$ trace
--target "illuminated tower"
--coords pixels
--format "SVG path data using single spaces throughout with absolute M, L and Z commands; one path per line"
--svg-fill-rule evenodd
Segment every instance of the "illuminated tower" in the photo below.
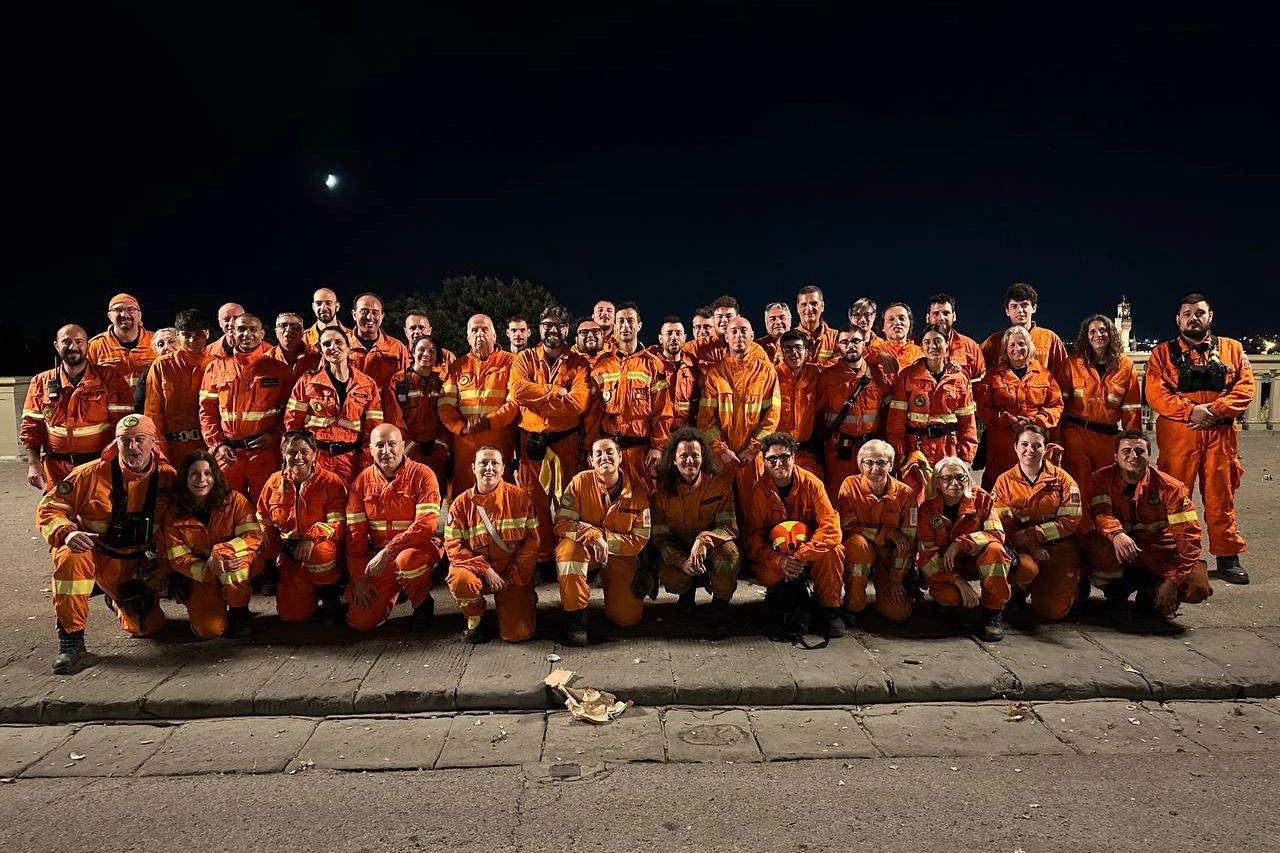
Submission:
M 1121 352 L 1129 353 L 1131 349 L 1131 332 L 1132 328 L 1131 305 L 1123 295 L 1121 300 L 1117 305 L 1117 311 L 1114 323 L 1120 337 Z

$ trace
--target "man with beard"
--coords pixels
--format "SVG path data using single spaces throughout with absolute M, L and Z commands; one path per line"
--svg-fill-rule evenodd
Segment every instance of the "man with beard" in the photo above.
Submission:
M 986 372 L 986 362 L 979 346 L 974 340 L 958 332 L 954 325 L 957 318 L 954 297 L 943 292 L 930 297 L 927 324 L 938 326 L 947 344 L 946 361 L 956 365 L 972 383 Z
M 776 364 L 782 359 L 779 350 L 781 336 L 791 329 L 792 321 L 791 310 L 784 302 L 773 302 L 766 305 L 764 315 L 765 334 L 755 340 L 766 353 L 770 360 Z
M 1155 345 L 1147 364 L 1145 387 L 1147 402 L 1157 415 L 1156 430 L 1160 469 L 1192 489 L 1199 478 L 1211 553 L 1216 557 L 1217 574 L 1231 584 L 1247 584 L 1250 578 L 1238 559 L 1247 546 L 1238 532 L 1234 508 L 1234 494 L 1244 471 L 1238 457 L 1236 419 L 1246 412 L 1256 392 L 1252 366 L 1238 341 L 1212 334 L 1213 313 L 1206 297 L 1194 292 L 1182 297 L 1176 319 L 1179 337 Z
M 614 336 L 615 315 L 616 309 L 614 303 L 607 300 L 599 300 L 593 308 L 592 317 L 601 329 L 602 343 L 607 344 L 611 343 Z
M 837 340 L 840 357 L 825 367 L 818 379 L 815 404 L 823 431 L 823 468 L 828 496 L 837 496 L 845 478 L 860 473 L 857 458 L 859 449 L 870 440 L 881 427 L 884 408 L 893 388 L 880 366 L 869 363 L 864 356 L 865 342 L 861 328 L 850 325 L 839 333 Z
M 756 457 L 761 449 L 760 440 L 775 431 L 779 422 L 781 405 L 776 371 L 767 358 L 751 356 L 750 347 L 760 348 L 754 344 L 751 325 L 745 318 L 735 317 L 727 323 L 727 355 L 709 368 L 703 378 L 702 396 L 699 404 L 697 424 L 729 475 L 736 478 L 740 496 L 752 485 L 757 475 Z
M 498 448 L 504 460 L 513 460 L 519 407 L 507 398 L 514 355 L 496 348 L 496 333 L 491 319 L 482 313 L 468 319 L 467 330 L 470 352 L 458 358 L 448 370 L 441 391 L 438 409 L 441 422 L 454 435 L 453 448 L 455 464 L 451 488 L 455 496 L 475 485 L 473 464 L 478 448 L 488 445 Z
M 352 330 L 342 325 L 338 318 L 340 303 L 334 291 L 327 288 L 320 288 L 314 292 L 312 306 L 316 321 L 313 325 L 307 328 L 303 335 L 303 340 L 307 347 L 313 350 L 318 350 L 319 336 L 322 331 L 327 328 L 340 328 L 349 338 Z
M 205 315 L 197 309 L 186 309 L 176 314 L 175 325 L 179 333 L 180 348 L 158 358 L 148 371 L 145 413 L 155 424 L 158 432 L 157 447 L 166 458 L 181 461 L 191 452 L 205 448 L 199 420 L 199 398 L 205 370 L 214 357 L 207 349 L 209 330 Z
M 601 426 L 604 414 L 604 405 L 601 398 L 602 390 L 598 385 L 594 376 L 594 370 L 597 362 L 605 352 L 603 330 L 594 318 L 587 318 L 580 321 L 577 327 L 573 350 L 587 362 L 593 373 L 589 380 L 589 401 L 583 417 L 583 442 L 582 455 L 579 460 L 579 467 L 585 467 L 585 455 L 595 440 L 601 437 Z
M 115 424 L 132 410 L 130 388 L 113 368 L 94 365 L 87 360 L 87 334 L 82 327 L 70 324 L 59 329 L 53 344 L 61 364 L 32 378 L 26 394 L 20 428 L 20 441 L 27 453 L 27 483 L 42 490 L 63 480 L 75 466 L 96 460 L 109 443 Z
M 427 629 L 435 612 L 430 594 L 431 574 L 442 555 L 435 539 L 440 510 L 440 492 L 437 479 L 428 466 L 406 458 L 402 433 L 395 425 L 385 423 L 375 427 L 370 437 L 373 463 L 358 475 L 349 489 L 346 506 L 346 560 L 351 577 L 345 594 L 349 603 L 346 623 L 357 630 L 372 630 L 387 620 L 399 595 L 402 591 L 414 609 L 407 628 L 413 632 Z
M 604 350 L 604 342 L 605 334 L 603 329 L 597 321 L 592 318 L 586 318 L 579 322 L 576 329 L 574 351 L 583 357 L 593 366 L 596 360 Z
M 509 352 L 516 355 L 529 347 L 530 329 L 527 318 L 521 315 L 515 315 L 508 319 L 506 332 L 509 343 Z
M 434 335 L 432 325 L 425 309 L 420 307 L 410 307 L 406 313 L 404 323 L 404 336 L 411 360 L 414 347 L 418 340 Z M 445 369 L 456 359 L 456 355 L 446 348 L 441 347 L 437 344 L 439 352 L 438 365 Z
M 53 563 L 52 595 L 59 639 L 59 653 L 52 664 L 55 674 L 72 674 L 86 664 L 84 630 L 88 620 L 90 596 L 96 583 L 109 598 L 121 627 L 132 636 L 147 636 L 159 630 L 166 621 L 155 594 L 167 584 L 166 572 L 156 566 L 154 546 L 157 521 L 163 515 L 176 472 L 155 450 L 156 426 L 146 415 L 127 414 L 115 426 L 115 441 L 98 460 L 80 466 L 44 495 L 36 509 L 36 526 L 51 547 Z
M 140 305 L 134 297 L 124 292 L 113 297 L 109 302 L 108 317 L 111 324 L 107 330 L 94 336 L 88 341 L 87 357 L 90 362 L 97 365 L 112 367 L 133 389 L 143 368 L 155 360 L 156 354 L 151 345 L 152 334 L 143 327 Z
M 1017 281 L 1007 290 L 1004 304 L 1005 312 L 1011 326 L 1020 326 L 1028 331 L 1036 352 L 1036 360 L 1052 374 L 1060 370 L 1068 355 L 1064 343 L 1056 333 L 1042 326 L 1037 325 L 1033 319 L 1038 307 L 1038 293 L 1031 285 Z M 989 336 L 980 346 L 986 365 L 996 365 L 1003 354 L 1000 349 L 1003 335 L 1006 330 L 1002 328 Z
M 668 388 L 662 359 L 639 345 L 639 334 L 642 324 L 636 303 L 624 301 L 615 312 L 615 348 L 601 355 L 592 370 L 593 387 L 597 390 L 601 417 L 600 436 L 612 438 L 621 450 L 623 468 L 633 483 L 652 492 L 657 465 L 670 427 L 668 413 Z
M 294 383 L 302 375 L 317 368 L 320 362 L 320 355 L 317 348 L 306 343 L 304 339 L 304 327 L 301 315 L 291 312 L 285 312 L 278 315 L 275 322 L 277 345 L 268 350 L 267 355 L 291 368 Z
M 780 359 L 775 365 L 781 406 L 777 431 L 793 435 L 800 447 L 796 459 L 796 464 L 822 478 L 822 467 L 817 455 L 820 451 L 814 446 L 815 420 L 820 369 L 817 365 L 807 361 L 808 341 L 803 333 L 796 330 L 789 330 L 781 336 L 779 349 Z
M 349 336 L 351 352 L 350 358 L 352 367 L 368 375 L 378 389 L 388 388 L 395 374 L 409 367 L 411 360 L 410 352 L 400 341 L 382 332 L 383 306 L 381 299 L 372 292 L 358 295 L 352 314 L 355 321 L 354 335 Z
M 824 364 L 836 356 L 836 346 L 837 330 L 826 324 L 823 318 L 825 303 L 821 289 L 813 285 L 807 285 L 799 290 L 797 295 L 796 312 L 800 320 L 796 328 L 805 334 L 808 344 L 808 360 L 813 363 Z
M 659 332 L 659 342 L 649 350 L 662 358 L 668 385 L 668 417 L 673 431 L 684 426 L 692 426 L 696 421 L 697 402 L 695 369 L 691 359 L 683 350 L 686 339 L 684 324 L 677 315 L 669 315 L 664 319 Z

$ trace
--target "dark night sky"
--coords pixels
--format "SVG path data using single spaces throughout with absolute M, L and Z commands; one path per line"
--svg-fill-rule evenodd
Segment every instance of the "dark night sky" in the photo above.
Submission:
M 755 323 L 763 303 L 811 282 L 825 287 L 832 320 L 859 294 L 915 306 L 940 289 L 958 296 L 959 328 L 979 337 L 1001 325 L 1003 289 L 1013 280 L 1031 281 L 1041 291 L 1041 320 L 1070 340 L 1080 317 L 1130 296 L 1140 334 L 1166 334 L 1181 292 L 1209 292 L 1224 333 L 1270 331 L 1275 316 L 1250 310 L 1252 297 L 1275 286 L 1279 123 L 1274 95 L 1273 22 L 1214 8 L 1210 21 L 1143 12 L 1054 14 L 1008 6 L 983 16 L 916 6 L 901 13 L 832 12 L 817 4 L 789 4 L 785 12 L 750 3 L 689 12 L 596 11 L 579 18 L 538 11 L 421 12 L 412 17 L 189 18 L 183 16 L 30 21 L 12 33 L 28 55 L 11 57 L 24 155 L 12 164 L 18 226 L 13 281 L 47 307 L 4 322 L 16 359 L 43 363 L 55 328 L 70 320 L 100 332 L 109 295 L 124 289 L 141 298 L 148 328 L 166 325 L 179 307 L 215 308 L 229 297 L 266 316 L 286 307 L 305 309 L 315 286 L 332 285 L 345 300 L 367 288 L 388 296 L 429 289 L 443 277 L 470 272 L 538 281 L 580 312 L 600 296 L 637 299 L 653 333 L 662 313 L 682 314 L 724 292 L 736 294 Z M 321 183 L 331 170 L 344 181 L 334 193 Z

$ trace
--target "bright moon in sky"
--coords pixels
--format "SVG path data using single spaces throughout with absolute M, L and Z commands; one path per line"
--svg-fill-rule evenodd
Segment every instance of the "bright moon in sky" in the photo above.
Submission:
M 338 185 L 338 177 L 330 172 L 325 179 L 325 186 L 332 190 Z

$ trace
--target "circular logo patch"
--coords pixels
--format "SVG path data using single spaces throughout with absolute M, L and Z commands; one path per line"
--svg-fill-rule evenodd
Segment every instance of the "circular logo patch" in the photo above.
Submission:
M 927 399 L 924 395 L 920 394 L 915 396 L 913 400 L 913 404 L 917 407 L 923 407 L 927 404 Z
M 314 400 L 311 402 L 311 406 L 314 411 L 318 413 L 323 410 L 323 402 L 319 400 Z
M 942 515 L 934 515 L 931 520 L 931 524 L 935 529 L 943 527 L 946 523 L 946 518 Z
M 1157 493 L 1153 493 L 1148 496 L 1148 502 L 1150 505 L 1157 506 L 1161 504 L 1162 502 L 1160 495 Z
M 607 402 L 611 399 L 612 395 L 612 390 L 604 390 L 601 396 L 603 401 Z
M 461 375 L 458 380 L 458 385 L 463 386 L 470 384 L 470 377 L 467 375 Z
M 62 481 L 57 487 L 57 492 L 62 495 L 68 495 L 72 490 L 72 484 L 68 481 Z
M 54 409 L 52 405 L 46 405 L 43 410 L 43 415 L 46 419 L 54 417 Z
M 125 417 L 121 422 L 124 428 L 137 428 L 140 424 L 140 420 L 138 416 L 132 414 Z

